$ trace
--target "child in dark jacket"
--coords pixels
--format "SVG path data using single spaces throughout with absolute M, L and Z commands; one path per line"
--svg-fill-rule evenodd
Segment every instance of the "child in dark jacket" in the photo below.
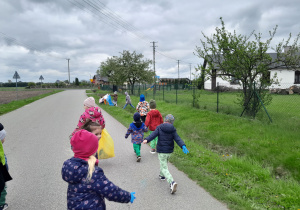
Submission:
M 147 142 L 151 142 L 154 138 L 158 136 L 157 149 L 158 156 L 160 163 L 160 173 L 159 178 L 162 180 L 168 179 L 167 180 L 170 185 L 170 190 L 171 194 L 175 193 L 177 189 L 177 184 L 173 179 L 173 178 L 168 169 L 168 161 L 174 149 L 174 140 L 178 145 L 178 146 L 182 148 L 185 154 L 189 153 L 184 142 L 183 141 L 179 136 L 176 131 L 176 129 L 173 125 L 175 119 L 174 119 L 173 115 L 169 114 L 165 117 L 165 122 L 157 127 L 154 132 L 152 132 L 148 137 L 147 136 L 143 142 L 145 145 Z
M 113 201 L 123 203 L 133 202 L 135 198 L 134 192 L 130 193 L 120 188 L 107 179 L 103 171 L 98 165 L 98 161 L 95 156 L 98 148 L 98 138 L 93 134 L 85 130 L 80 130 L 75 133 L 71 139 L 71 144 L 73 148 L 74 157 L 65 161 L 62 168 L 62 176 L 63 180 L 69 183 L 67 195 L 67 209 L 84 209 L 95 210 L 106 209 L 104 198 L 108 199 L 109 201 Z
M 155 100 L 150 100 L 150 111 L 148 112 L 145 124 L 149 129 L 150 130 L 150 134 L 155 130 L 157 126 L 163 123 L 163 119 L 161 113 L 157 110 L 156 109 L 156 104 Z M 150 151 L 153 155 L 156 151 L 156 147 L 158 139 L 158 137 L 154 137 L 156 138 L 150 142 L 150 145 L 151 149 Z
M 139 113 L 137 113 L 139 112 L 135 113 L 133 117 L 134 121 L 134 122 L 131 123 L 128 129 L 126 134 L 125 135 L 126 140 L 131 133 L 131 141 L 133 144 L 133 149 L 137 156 L 137 162 L 140 162 L 141 158 L 140 152 L 141 146 L 142 141 L 143 143 L 144 133 L 148 131 L 148 129 L 142 121 L 141 123 L 141 117 Z

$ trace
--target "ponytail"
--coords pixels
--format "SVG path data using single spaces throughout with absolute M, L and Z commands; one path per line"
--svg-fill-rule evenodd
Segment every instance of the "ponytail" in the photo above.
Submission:
M 86 179 L 88 183 L 91 179 L 93 174 L 93 173 L 95 170 L 95 165 L 97 160 L 95 156 L 93 155 L 91 155 L 88 160 L 88 166 L 89 164 L 88 170 L 88 174 Z

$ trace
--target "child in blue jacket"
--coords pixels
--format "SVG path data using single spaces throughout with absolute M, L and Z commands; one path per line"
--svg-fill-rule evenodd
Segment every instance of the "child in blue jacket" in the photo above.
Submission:
M 148 137 L 147 136 L 143 142 L 145 144 L 152 141 L 154 139 L 158 136 L 158 140 L 156 148 L 157 150 L 158 156 L 160 163 L 160 173 L 159 178 L 162 180 L 168 179 L 167 180 L 170 185 L 170 190 L 171 194 L 175 193 L 177 189 L 177 184 L 173 179 L 173 178 L 168 169 L 168 161 L 174 149 L 174 140 L 178 145 L 182 149 L 185 154 L 189 153 L 183 141 L 179 136 L 176 131 L 176 129 L 173 125 L 175 119 L 172 114 L 168 114 L 165 118 L 164 123 L 157 126 L 154 132 L 152 132 Z
M 148 130 L 147 126 L 142 122 L 141 121 L 141 117 L 139 113 L 137 112 L 133 115 L 134 122 L 131 123 L 128 129 L 126 134 L 125 135 L 126 140 L 131 133 L 131 141 L 133 144 L 133 149 L 137 156 L 137 162 L 140 162 L 141 158 L 140 152 L 141 146 L 142 141 L 143 143 L 144 133 L 145 132 L 149 131 Z
M 106 209 L 104 198 L 108 199 L 110 201 L 124 203 L 133 202 L 135 198 L 134 192 L 131 193 L 121 189 L 106 178 L 103 171 L 98 165 L 98 161 L 95 156 L 98 148 L 98 138 L 93 134 L 85 130 L 80 130 L 75 133 L 71 139 L 71 143 L 74 153 L 74 157 L 65 161 L 62 168 L 62 177 L 64 181 L 68 182 L 67 203 L 68 209 L 84 209 L 95 210 Z

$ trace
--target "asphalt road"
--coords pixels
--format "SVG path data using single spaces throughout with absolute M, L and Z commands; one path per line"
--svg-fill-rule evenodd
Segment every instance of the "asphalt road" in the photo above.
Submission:
M 0 117 L 0 121 L 5 127 L 7 134 L 4 149 L 7 156 L 10 173 L 14 179 L 8 183 L 7 202 L 11 210 L 60 210 L 67 209 L 66 205 L 67 183 L 61 179 L 61 168 L 64 161 L 72 156 L 68 137 L 75 127 L 79 118 L 83 111 L 83 102 L 86 97 L 85 90 L 68 90 L 37 101 Z M 106 128 L 113 138 L 115 145 L 115 157 L 107 160 L 101 160 L 99 166 L 103 168 L 106 175 L 110 180 L 123 189 L 132 192 L 136 192 L 136 199 L 133 204 L 123 204 L 106 201 L 107 209 L 119 210 L 130 209 L 134 210 L 141 209 L 147 210 L 154 209 L 162 210 L 177 209 L 185 209 L 192 210 L 196 209 L 215 210 L 227 209 L 226 205 L 219 202 L 182 172 L 176 169 L 173 165 L 169 164 L 169 169 L 178 185 L 177 191 L 174 195 L 170 195 L 168 182 L 158 180 L 159 168 L 159 162 L 156 154 L 151 154 L 149 145 L 142 145 L 141 153 L 142 157 L 141 163 L 137 163 L 130 139 L 124 139 L 127 128 L 103 111 L 106 122 Z

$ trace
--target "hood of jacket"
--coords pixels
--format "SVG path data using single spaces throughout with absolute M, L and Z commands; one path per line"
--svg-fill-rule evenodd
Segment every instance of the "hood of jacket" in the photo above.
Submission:
M 166 123 L 161 124 L 160 127 L 161 130 L 166 133 L 170 133 L 168 134 L 175 132 L 176 130 L 176 129 L 173 125 L 173 124 L 165 122 Z
M 151 112 L 151 115 L 154 117 L 160 117 L 160 112 L 159 111 L 155 109 L 151 109 L 149 113 Z
M 73 156 L 73 158 L 66 160 L 63 165 L 63 169 L 65 169 L 66 170 L 62 170 L 62 176 L 63 180 L 71 184 L 74 184 L 79 183 L 84 179 L 86 178 L 88 169 L 88 165 L 87 161 L 81 160 L 83 159 L 75 158 Z
M 132 128 L 135 130 L 139 130 L 143 128 L 143 125 L 144 123 L 140 121 L 141 122 L 135 122 L 131 123 Z
M 97 107 L 91 107 L 87 109 L 86 108 L 85 113 L 90 116 L 90 119 L 99 118 L 101 115 L 101 110 Z

